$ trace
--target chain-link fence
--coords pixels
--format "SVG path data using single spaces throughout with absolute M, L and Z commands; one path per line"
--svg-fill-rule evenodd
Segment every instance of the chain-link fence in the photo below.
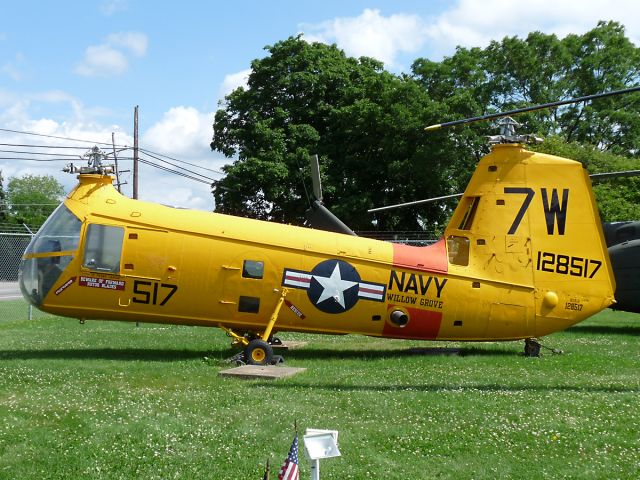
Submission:
M 31 308 L 29 304 L 23 298 L 20 291 L 18 283 L 18 269 L 22 255 L 31 239 L 31 234 L 25 233 L 0 233 L 0 320 L 16 320 L 36 317 L 41 317 L 47 314 Z

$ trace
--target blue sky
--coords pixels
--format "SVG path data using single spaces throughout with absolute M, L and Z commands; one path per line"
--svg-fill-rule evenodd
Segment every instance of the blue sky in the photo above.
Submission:
M 228 160 L 208 148 L 214 111 L 224 94 L 242 83 L 252 59 L 264 56 L 264 47 L 302 32 L 307 40 L 338 44 L 348 55 L 367 55 L 379 58 L 393 72 L 406 71 L 415 58 L 425 57 L 437 60 L 453 53 L 456 45 L 484 47 L 491 40 L 510 35 L 525 36 L 534 29 L 561 36 L 591 30 L 600 19 L 621 21 L 626 27 L 628 37 L 640 44 L 640 3 L 635 1 L 547 0 L 516 1 L 496 0 L 434 0 L 276 1 L 189 1 L 177 2 L 122 0 L 73 1 L 25 1 L 4 3 L 0 20 L 0 128 L 70 138 L 109 142 L 114 131 L 117 144 L 132 145 L 133 106 L 139 105 L 141 147 L 217 171 Z M 214 208 L 208 185 L 143 166 L 141 171 L 140 198 L 199 209 Z M 65 162 L 38 162 L 0 159 L 6 187 L 6 177 L 28 173 L 53 174 L 69 189 L 74 185 L 74 178 L 59 172 Z M 67 140 L 24 135 L 0 130 L 0 143 L 57 146 L 92 146 Z M 221 177 L 210 170 L 199 170 L 209 178 Z M 20 150 L 5 144 L 3 150 Z M 60 151 L 41 147 L 40 152 Z M 5 153 L 1 157 L 26 155 Z

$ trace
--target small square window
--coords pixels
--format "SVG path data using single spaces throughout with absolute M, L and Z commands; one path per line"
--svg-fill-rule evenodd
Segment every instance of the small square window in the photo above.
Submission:
M 119 273 L 120 269 L 120 262 L 124 233 L 124 227 L 95 224 L 90 224 L 87 229 L 83 262 L 82 266 L 91 270 L 114 273 Z
M 469 240 L 467 237 L 459 236 L 449 236 L 447 239 L 447 246 L 449 261 L 452 264 L 463 266 L 467 266 L 469 263 Z
M 259 313 L 260 299 L 259 297 L 240 296 L 239 300 L 238 309 L 239 312 L 252 313 Z
M 264 262 L 261 261 L 245 260 L 243 264 L 243 268 L 242 275 L 244 278 L 261 279 L 263 278 L 264 268 Z

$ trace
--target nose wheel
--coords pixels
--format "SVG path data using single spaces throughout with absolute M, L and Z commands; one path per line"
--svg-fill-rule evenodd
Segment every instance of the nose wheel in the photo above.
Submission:
M 252 339 L 244 349 L 245 363 L 253 365 L 267 365 L 271 363 L 273 359 L 273 349 L 267 342 L 261 339 Z
M 242 354 L 234 357 L 235 360 L 246 364 L 255 365 L 267 365 L 283 362 L 283 357 L 274 355 L 272 345 L 281 345 L 282 343 L 278 338 L 273 336 L 272 332 L 285 297 L 289 289 L 283 288 L 279 299 L 263 333 L 258 335 L 250 334 L 240 335 L 236 333 L 231 329 L 221 324 L 217 325 L 222 329 L 233 339 L 232 345 L 242 345 L 244 348 Z

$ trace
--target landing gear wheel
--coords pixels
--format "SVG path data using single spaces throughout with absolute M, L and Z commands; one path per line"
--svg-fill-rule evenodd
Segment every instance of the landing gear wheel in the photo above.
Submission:
M 270 345 L 266 342 L 260 339 L 255 339 L 250 341 L 244 350 L 245 362 L 251 365 L 267 365 L 271 363 L 273 359 L 273 351 Z
M 525 339 L 524 353 L 526 357 L 539 357 L 540 355 L 541 346 L 539 342 L 531 338 Z
M 272 336 L 269 343 L 272 345 L 276 345 L 278 346 L 282 345 L 282 342 L 280 338 L 273 336 Z

